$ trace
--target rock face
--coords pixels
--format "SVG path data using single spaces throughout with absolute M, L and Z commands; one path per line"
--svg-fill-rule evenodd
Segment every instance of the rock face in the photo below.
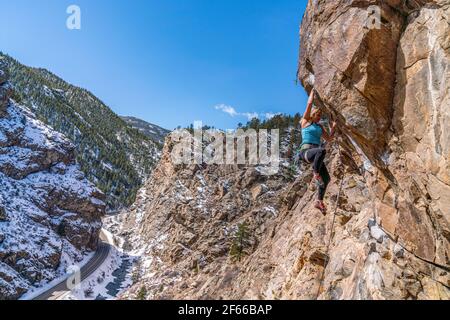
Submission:
M 122 221 L 122 235 L 129 235 L 129 246 L 142 256 L 141 279 L 122 297 L 132 298 L 145 285 L 151 298 L 308 299 L 450 299 L 450 224 L 449 97 L 450 1 L 336 1 L 310 0 L 301 28 L 301 51 L 298 78 L 309 92 L 314 84 L 319 96 L 316 103 L 337 119 L 340 129 L 339 146 L 330 147 L 327 159 L 332 179 L 326 201 L 330 211 L 326 218 L 313 208 L 314 191 L 310 185 L 310 171 L 306 170 L 292 183 L 281 176 L 263 177 L 253 167 L 177 167 L 169 161 L 170 139 L 158 168 L 142 192 L 131 214 Z M 229 255 L 238 228 L 243 222 L 247 223 L 249 236 L 244 256 L 238 262 Z M 380 12 L 379 29 L 368 23 L 370 12 Z
M 41 285 L 51 280 L 65 271 L 65 267 L 80 261 L 86 253 L 96 249 L 101 223 L 101 217 L 105 211 L 105 204 L 101 201 L 104 197 L 94 186 L 87 181 L 74 161 L 74 147 L 60 134 L 36 119 L 30 111 L 11 100 L 12 86 L 7 80 L 7 72 L 0 60 L 0 233 L 0 299 L 17 299 L 31 287 Z
M 450 175 L 450 112 L 449 108 L 450 52 L 450 1 L 420 1 L 411 6 L 411 2 L 399 1 L 378 2 L 374 1 L 351 1 L 335 3 L 339 9 L 334 12 L 327 1 L 309 2 L 301 32 L 302 40 L 299 76 L 306 88 L 311 88 L 313 78 L 323 106 L 338 117 L 346 143 L 343 148 L 355 158 L 356 163 L 361 164 L 365 158 L 374 166 L 366 176 L 374 208 L 374 217 L 382 229 L 418 259 L 448 271 L 449 263 Z M 370 5 L 377 5 L 381 15 L 380 28 L 369 28 L 366 23 Z M 448 278 L 443 284 L 449 286 Z

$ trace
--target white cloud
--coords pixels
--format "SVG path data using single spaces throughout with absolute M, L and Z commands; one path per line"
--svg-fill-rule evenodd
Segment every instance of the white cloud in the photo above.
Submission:
M 221 105 L 216 105 L 215 108 L 216 110 L 220 110 L 228 114 L 233 117 L 234 117 L 239 115 L 235 109 L 231 106 L 223 104 L 219 104 Z
M 271 119 L 275 116 L 279 115 L 281 113 L 276 113 L 268 112 L 264 114 L 259 114 L 255 112 L 239 112 L 233 107 L 229 105 L 223 104 L 219 104 L 214 107 L 214 108 L 223 112 L 226 113 L 232 117 L 238 117 L 236 116 L 245 117 L 250 121 L 255 118 L 262 118 Z
M 254 112 L 245 112 L 243 113 L 237 112 L 235 108 L 229 105 L 224 104 L 220 104 L 213 107 L 217 110 L 219 110 L 225 113 L 226 113 L 232 117 L 234 117 L 239 116 L 248 118 L 248 120 L 252 120 L 254 118 L 259 118 L 259 114 Z
M 259 114 L 257 113 L 243 113 L 240 115 L 247 117 L 249 121 L 255 118 L 259 118 Z

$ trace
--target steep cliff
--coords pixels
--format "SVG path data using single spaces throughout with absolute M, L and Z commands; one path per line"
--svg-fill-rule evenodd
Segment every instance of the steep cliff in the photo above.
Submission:
M 128 239 L 127 245 L 143 258 L 138 268 L 140 280 L 123 296 L 131 299 L 145 285 L 149 298 L 351 299 L 450 299 L 450 263 L 449 258 L 450 224 L 450 116 L 449 105 L 450 5 L 447 1 L 343 1 L 310 0 L 302 23 L 299 79 L 309 92 L 314 84 L 318 94 L 317 104 L 337 119 L 340 129 L 338 143 L 329 148 L 327 160 L 332 178 L 326 202 L 330 210 L 326 217 L 312 207 L 315 190 L 310 186 L 311 173 L 306 167 L 293 183 L 283 173 L 269 177 L 262 176 L 256 168 L 237 166 L 175 166 L 169 158 L 171 143 L 167 143 L 163 157 L 153 176 L 142 191 L 133 211 L 116 226 Z M 244 256 L 236 261 L 229 253 L 245 222 Z M 375 28 L 368 22 L 379 9 L 380 25 Z
M 419 287 L 426 293 L 425 283 L 448 286 L 450 225 L 450 112 L 449 108 L 450 52 L 450 1 L 338 1 L 333 4 L 325 1 L 310 1 L 303 23 L 301 33 L 302 39 L 299 76 L 305 87 L 311 89 L 312 79 L 321 99 L 321 105 L 338 118 L 342 134 L 344 151 L 360 166 L 364 161 L 372 167 L 364 173 L 370 195 L 372 213 L 376 223 L 396 242 L 414 257 L 414 261 L 423 267 L 413 266 L 412 271 L 424 279 Z M 376 5 L 380 13 L 380 27 L 368 25 L 370 10 L 367 5 Z M 392 264 L 386 274 L 392 274 L 396 269 Z M 381 290 L 380 297 L 385 297 L 389 294 Z M 381 271 L 380 280 L 384 279 Z
M 60 134 L 36 119 L 29 110 L 10 99 L 14 89 L 8 81 L 8 74 L 4 62 L 0 58 L 0 299 L 16 299 L 32 287 L 42 285 L 65 272 L 65 268 L 82 260 L 90 252 L 96 249 L 101 223 L 101 217 L 105 212 L 104 195 L 85 179 L 74 159 L 74 146 Z

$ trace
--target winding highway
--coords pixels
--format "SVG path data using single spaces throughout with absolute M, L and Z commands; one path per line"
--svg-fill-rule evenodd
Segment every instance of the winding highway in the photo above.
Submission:
M 80 271 L 81 281 L 83 281 L 90 277 L 98 268 L 100 268 L 107 258 L 111 249 L 111 245 L 108 241 L 108 239 L 102 231 L 100 235 L 100 239 L 99 244 L 97 250 L 91 260 L 82 267 Z M 33 298 L 33 300 L 56 300 L 66 294 L 71 290 L 67 286 L 67 279 L 65 279 L 53 287 Z

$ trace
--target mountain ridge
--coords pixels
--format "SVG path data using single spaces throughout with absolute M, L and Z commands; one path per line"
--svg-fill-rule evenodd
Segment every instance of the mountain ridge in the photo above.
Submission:
M 170 131 L 162 127 L 141 119 L 137 117 L 131 116 L 120 116 L 121 118 L 134 128 L 141 131 L 143 134 L 162 145 L 164 144 L 164 140 L 166 136 L 170 133 Z
M 111 209 L 126 206 L 133 202 L 137 191 L 152 170 L 159 158 L 162 147 L 158 141 L 154 141 L 129 125 L 98 98 L 88 90 L 70 84 L 47 69 L 41 68 L 28 67 L 7 55 L 0 53 L 8 66 L 14 88 L 13 99 L 29 108 L 35 113 L 38 118 L 58 131 L 66 135 L 75 145 L 77 150 L 77 159 L 88 178 L 98 186 L 107 196 L 107 203 Z

